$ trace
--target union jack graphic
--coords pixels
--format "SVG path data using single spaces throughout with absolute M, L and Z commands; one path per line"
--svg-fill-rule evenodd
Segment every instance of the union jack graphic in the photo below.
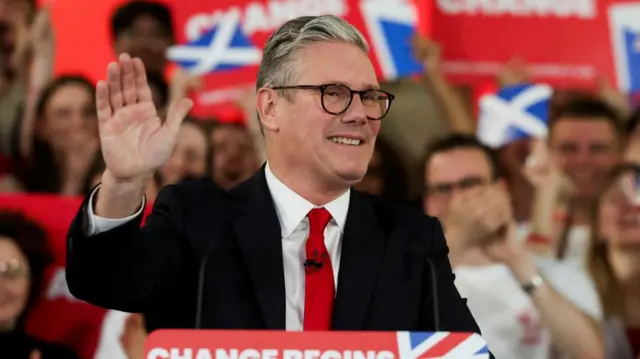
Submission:
M 480 335 L 474 333 L 432 332 L 397 332 L 398 347 L 399 359 L 489 359 L 489 350 L 485 342 Z
M 415 33 L 418 20 L 418 15 L 412 2 L 405 0 L 363 0 L 360 4 L 361 11 L 371 40 L 373 53 L 377 58 L 386 79 L 393 79 L 423 72 L 423 66 L 413 58 L 410 46 L 410 38 Z
M 624 91 L 631 93 L 636 93 L 640 92 L 640 24 L 637 19 L 640 15 L 640 4 L 636 3 L 625 3 L 621 4 L 616 4 L 609 7 L 609 23 L 613 49 L 613 53 L 616 66 L 617 79 L 619 87 Z

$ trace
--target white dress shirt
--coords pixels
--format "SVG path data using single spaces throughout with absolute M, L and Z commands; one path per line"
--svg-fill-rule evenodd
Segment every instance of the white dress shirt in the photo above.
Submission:
M 285 277 L 286 311 L 286 330 L 293 331 L 299 331 L 303 329 L 303 320 L 305 296 L 305 274 L 303 264 L 306 258 L 305 243 L 309 233 L 309 222 L 306 216 L 310 210 L 316 207 L 289 188 L 274 175 L 267 162 L 265 169 L 266 181 L 274 202 L 275 207 L 280 224 L 282 239 L 283 261 Z M 332 217 L 324 232 L 325 244 L 330 255 L 336 288 L 341 254 L 341 245 L 350 199 L 350 189 L 342 195 L 324 206 Z M 93 212 L 93 199 L 98 187 L 91 195 L 88 205 L 88 235 L 94 235 L 109 230 L 125 223 L 137 217 L 143 210 L 145 201 L 136 214 L 122 219 L 109 219 L 97 216 Z

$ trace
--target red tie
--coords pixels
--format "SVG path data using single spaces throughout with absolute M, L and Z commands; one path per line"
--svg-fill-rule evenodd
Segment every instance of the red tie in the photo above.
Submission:
M 309 236 L 306 242 L 305 283 L 304 330 L 329 330 L 331 326 L 331 321 L 335 291 L 333 271 L 330 257 L 324 242 L 324 230 L 331 218 L 330 212 L 323 208 L 317 208 L 311 210 L 308 215 L 310 226 Z

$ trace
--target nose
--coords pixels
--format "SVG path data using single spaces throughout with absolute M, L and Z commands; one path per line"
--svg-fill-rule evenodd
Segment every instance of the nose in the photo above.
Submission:
M 342 117 L 342 122 L 344 123 L 362 126 L 367 123 L 368 118 L 363 104 L 360 97 L 356 94 L 353 94 L 353 98 L 349 107 Z

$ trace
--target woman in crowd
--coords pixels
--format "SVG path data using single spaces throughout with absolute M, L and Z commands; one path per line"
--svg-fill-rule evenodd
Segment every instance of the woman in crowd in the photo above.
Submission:
M 640 205 L 640 191 L 636 180 L 640 174 L 640 166 L 627 164 L 616 167 L 611 173 L 592 210 L 591 237 L 588 259 L 588 268 L 601 298 L 606 319 L 605 328 L 607 359 L 631 359 L 640 358 Z
M 189 117 L 182 122 L 178 135 L 175 148 L 170 158 L 159 171 L 156 176 L 156 181 L 159 188 L 176 183 L 184 179 L 195 178 L 205 178 L 209 172 L 210 163 L 209 159 L 210 153 L 210 147 L 208 135 L 201 122 Z
M 57 78 L 43 90 L 35 108 L 35 124 L 31 138 L 33 142 L 29 156 L 16 160 L 14 177 L 5 176 L 0 182 L 0 191 L 54 193 L 65 195 L 78 195 L 84 193 L 90 168 L 99 152 L 99 141 L 97 135 L 97 121 L 94 103 L 94 87 L 86 78 L 78 76 L 62 76 Z
M 41 294 L 43 287 L 45 270 L 46 266 L 52 262 L 52 255 L 46 241 L 45 231 L 19 214 L 0 211 L 0 357 L 14 359 L 74 359 L 78 356 L 69 349 L 33 338 L 24 331 L 25 319 Z

